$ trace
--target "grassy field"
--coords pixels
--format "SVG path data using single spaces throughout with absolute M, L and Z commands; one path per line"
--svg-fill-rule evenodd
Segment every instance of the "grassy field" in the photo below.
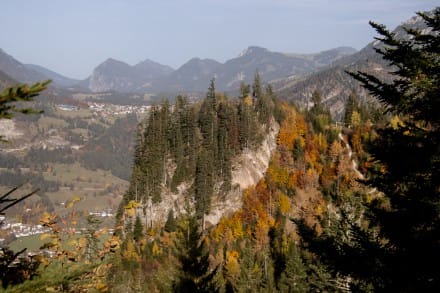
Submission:
M 40 247 L 45 243 L 40 239 L 41 235 L 33 235 L 31 236 L 21 237 L 10 243 L 9 248 L 15 251 L 19 251 L 25 248 L 29 251 L 38 251 Z
M 25 248 L 29 251 L 33 251 L 34 252 L 39 251 L 41 246 L 49 240 L 47 239 L 41 241 L 41 235 L 36 235 L 21 237 L 10 243 L 9 248 L 15 251 L 19 251 Z M 72 249 L 71 245 L 69 245 L 70 242 L 82 236 L 81 234 L 77 234 L 69 235 L 66 234 L 61 236 L 63 240 L 62 242 L 65 249 Z M 106 233 L 98 235 L 101 243 L 102 243 L 108 239 L 109 235 Z
M 52 117 L 50 117 L 42 115 L 38 121 L 38 126 L 42 129 L 46 130 L 46 131 L 53 128 L 59 129 L 64 128 L 66 128 L 68 125 L 64 120 Z
M 54 204 L 56 210 L 65 208 L 62 205 L 74 196 L 76 196 L 82 199 L 77 203 L 76 208 L 83 211 L 94 211 L 109 208 L 115 209 L 118 205 L 124 193 L 128 187 L 128 182 L 114 176 L 108 171 L 98 170 L 94 171 L 83 168 L 79 163 L 69 165 L 63 164 L 53 164 L 51 172 L 44 172 L 44 176 L 46 180 L 57 181 L 68 187 L 61 187 L 59 191 L 46 194 Z
M 91 110 L 87 109 L 81 109 L 77 111 L 65 111 L 57 109 L 56 108 L 55 113 L 58 115 L 71 118 L 79 118 L 86 119 L 93 118 L 93 114 Z

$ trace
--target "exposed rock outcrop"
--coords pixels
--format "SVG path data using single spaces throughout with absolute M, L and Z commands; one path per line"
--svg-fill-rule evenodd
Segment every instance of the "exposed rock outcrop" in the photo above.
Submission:
M 211 212 L 205 218 L 206 223 L 214 225 L 218 223 L 223 216 L 234 212 L 241 208 L 242 204 L 242 191 L 248 187 L 257 183 L 263 177 L 268 166 L 272 153 L 276 148 L 276 139 L 279 129 L 279 124 L 274 121 L 270 125 L 270 130 L 260 146 L 254 150 L 246 150 L 240 156 L 236 158 L 232 168 L 232 190 L 224 196 L 214 195 L 212 199 Z M 162 195 L 162 201 L 157 204 L 152 204 L 151 201 L 142 204 L 142 208 L 137 209 L 137 213 L 145 220 L 147 225 L 152 225 L 156 223 L 165 223 L 169 210 L 173 209 L 175 215 L 184 214 L 193 209 L 194 201 L 192 194 L 189 193 L 190 183 L 187 182 L 180 185 L 177 193 L 172 193 L 168 188 L 164 187 Z

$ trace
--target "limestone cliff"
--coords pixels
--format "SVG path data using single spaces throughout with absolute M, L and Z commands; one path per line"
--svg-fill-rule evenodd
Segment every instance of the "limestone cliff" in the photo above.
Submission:
M 243 190 L 252 185 L 254 185 L 263 177 L 268 166 L 272 153 L 276 148 L 276 140 L 279 129 L 279 124 L 272 119 L 270 130 L 259 147 L 253 150 L 245 150 L 241 155 L 234 159 L 232 170 L 232 190 L 224 196 L 214 195 L 212 199 L 211 212 L 205 218 L 206 223 L 216 225 L 223 216 L 237 211 L 242 206 L 242 194 Z M 142 203 L 142 207 L 137 209 L 137 214 L 143 218 L 148 226 L 165 222 L 170 209 L 173 209 L 175 215 L 184 214 L 188 211 L 192 211 L 194 206 L 194 199 L 189 190 L 192 182 L 184 182 L 178 186 L 178 193 L 171 192 L 169 188 L 163 186 L 162 200 L 159 204 L 154 204 L 150 201 Z

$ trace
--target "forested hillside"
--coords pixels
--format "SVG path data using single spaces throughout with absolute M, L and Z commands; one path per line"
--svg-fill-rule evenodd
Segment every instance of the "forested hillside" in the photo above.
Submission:
M 191 103 L 183 96 L 177 97 L 173 105 L 167 101 L 153 107 L 148 116 L 138 127 L 133 169 L 129 188 L 120 204 L 114 233 L 104 239 L 93 218 L 88 218 L 89 228 L 73 240 L 63 233 L 57 215 L 45 213 L 40 223 L 49 230 L 42 238 L 49 240 L 45 246 L 54 256 L 33 258 L 17 275 L 22 279 L 14 279 L 14 268 L 3 264 L 2 286 L 25 282 L 7 289 L 13 292 L 51 291 L 158 292 L 438 292 L 440 288 L 439 253 L 440 244 L 439 127 L 440 7 L 428 14 L 419 14 L 429 29 L 406 29 L 409 38 L 401 38 L 381 25 L 370 23 L 379 35 L 380 46 L 375 52 L 392 66 L 391 81 L 363 72 L 345 72 L 360 83 L 378 103 L 365 105 L 353 89 L 344 104 L 343 124 L 335 122 L 319 91 L 311 93 L 310 106 L 301 109 L 293 103 L 279 101 L 269 85 L 264 90 L 257 72 L 252 85 L 242 84 L 239 97 L 233 98 L 216 92 L 213 79 L 203 101 Z M 257 150 L 274 131 L 278 131 L 276 143 L 267 166 L 257 183 L 241 190 L 234 175 L 242 155 Z M 236 209 L 223 213 L 216 223 L 208 221 L 210 213 L 217 209 L 213 202 L 226 201 L 239 192 L 240 202 Z M 76 222 L 74 208 L 67 225 L 71 232 Z M 168 213 L 159 215 L 157 208 L 165 204 Z M 70 209 L 77 202 L 75 198 L 68 204 Z M 13 257 L 3 253 L 3 260 Z
M 319 102 L 319 94 L 315 93 L 315 107 L 301 114 L 294 106 L 285 103 L 277 107 L 278 115 L 282 120 L 277 140 L 277 146 L 265 175 L 256 186 L 251 186 L 243 192 L 242 207 L 234 213 L 222 218 L 218 224 L 208 229 L 201 229 L 202 218 L 211 200 L 198 195 L 219 193 L 229 187 L 230 165 L 210 171 L 211 164 L 203 165 L 204 161 L 216 160 L 214 156 L 210 158 L 204 148 L 203 139 L 207 138 L 212 142 L 213 136 L 204 136 L 201 130 L 199 159 L 194 159 L 193 170 L 185 180 L 193 178 L 195 208 L 188 207 L 188 213 L 178 216 L 172 209 L 165 224 L 145 227 L 142 212 L 134 213 L 143 206 L 132 201 L 125 205 L 125 239 L 122 245 L 122 263 L 118 270 L 130 270 L 113 279 L 124 291 L 130 283 L 120 284 L 128 275 L 146 278 L 141 290 L 172 290 L 172 286 L 187 286 L 180 283 L 188 278 L 199 286 L 214 286 L 219 290 L 245 291 L 260 288 L 269 291 L 278 289 L 282 292 L 318 290 L 338 290 L 343 284 L 335 281 L 312 253 L 300 245 L 300 236 L 290 218 L 300 217 L 319 234 L 336 230 L 330 223 L 339 216 L 339 206 L 345 206 L 353 218 L 360 219 L 362 203 L 372 199 L 376 194 L 367 195 L 367 189 L 355 180 L 360 178 L 359 170 L 354 168 L 348 149 L 351 144 L 357 159 L 366 160 L 368 156 L 362 147 L 366 142 L 374 139 L 375 134 L 369 112 L 361 118 L 359 102 L 353 101 L 350 116 L 353 123 L 350 131 L 346 134 L 341 134 L 342 128 L 334 126 L 328 110 Z M 205 266 L 204 271 L 198 273 L 196 268 L 184 268 L 184 276 L 180 276 L 177 260 L 196 257 L 187 261 L 200 261 L 209 255 L 209 266 Z M 239 135 L 236 141 L 236 153 L 247 147 L 245 140 Z M 237 103 L 239 116 L 241 107 L 248 106 L 241 100 Z M 152 266 L 148 272 L 142 272 L 142 262 L 146 266 Z M 137 184 L 138 201 L 142 202 L 140 188 Z M 366 163 L 361 163 L 360 172 L 365 172 Z M 231 149 L 231 156 L 224 163 L 235 160 Z M 157 180 L 165 177 L 162 168 Z M 186 238 L 186 229 L 194 239 Z M 251 113 L 259 114 L 253 106 Z M 205 108 L 206 99 L 199 108 Z M 239 127 L 238 135 L 245 132 Z M 209 174 L 214 174 L 206 179 L 200 180 Z M 140 232 L 146 229 L 147 236 Z M 132 191 L 136 193 L 136 182 Z M 174 186 L 171 177 L 169 185 Z M 192 252 L 201 256 L 191 256 Z M 161 195 L 159 186 L 157 196 Z M 163 158 L 157 161 L 163 164 Z M 196 172 L 203 169 L 201 175 Z M 219 175 L 228 172 L 225 177 Z M 197 193 L 203 187 L 203 193 Z M 207 100 L 211 97 L 209 90 Z M 131 199 L 136 200 L 135 193 Z M 178 246 L 173 248 L 174 241 Z M 210 185 L 202 185 L 208 181 Z M 136 259 L 135 263 L 128 261 Z
M 165 221 L 166 213 L 159 214 L 154 210 L 165 200 L 167 204 L 167 212 L 187 213 L 185 205 L 194 210 L 199 218 L 203 218 L 210 213 L 213 196 L 218 201 L 225 200 L 228 194 L 238 186 L 232 186 L 232 168 L 235 160 L 243 151 L 258 148 L 275 122 L 273 116 L 275 107 L 274 94 L 269 86 L 264 90 L 257 72 L 253 86 L 242 84 L 240 98 L 229 98 L 223 94 L 216 93 L 213 79 L 203 102 L 190 104 L 185 96 L 178 96 L 173 106 L 166 101 L 160 105 L 153 106 L 146 121 L 139 126 L 133 169 L 130 187 L 121 204 L 120 215 L 126 205 L 132 200 L 141 203 L 143 212 L 138 214 L 144 223 L 148 221 L 150 226 L 152 222 Z M 173 197 L 175 201 L 169 199 L 163 197 Z

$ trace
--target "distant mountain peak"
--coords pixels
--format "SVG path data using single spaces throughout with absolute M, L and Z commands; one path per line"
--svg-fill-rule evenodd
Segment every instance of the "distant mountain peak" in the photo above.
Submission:
M 185 63 L 194 63 L 202 61 L 202 59 L 198 57 L 194 57 L 192 58 L 188 61 Z
M 167 65 L 163 65 L 157 62 L 147 58 L 147 59 L 144 60 L 139 62 L 135 65 L 134 65 L 135 67 L 142 66 L 152 66 L 150 65 L 154 66 L 158 65 L 162 66 L 166 66 Z
M 195 58 L 191 58 L 187 63 L 186 61 L 186 64 L 199 63 L 213 63 L 218 64 L 219 62 L 213 59 L 207 58 L 203 59 L 198 57 L 193 57 Z
M 92 92 L 107 91 L 117 91 L 126 92 L 135 91 L 159 77 L 165 76 L 174 71 L 174 69 L 156 62 L 149 59 L 140 62 L 133 66 L 113 58 L 108 58 L 94 69 L 91 76 L 86 81 L 86 85 Z
M 341 46 L 339 47 L 338 47 L 326 50 L 319 52 L 322 53 L 332 51 L 338 51 L 338 52 L 351 54 L 357 52 L 357 50 L 355 48 L 347 46 Z
M 102 64 L 101 62 L 101 66 L 117 64 L 120 65 L 125 65 L 129 66 L 128 64 L 122 61 L 114 59 L 115 58 L 107 58 Z
M 250 55 L 258 53 L 264 53 L 269 52 L 269 50 L 265 48 L 256 46 L 250 46 L 244 50 L 240 53 L 238 57 L 242 57 L 248 55 Z

